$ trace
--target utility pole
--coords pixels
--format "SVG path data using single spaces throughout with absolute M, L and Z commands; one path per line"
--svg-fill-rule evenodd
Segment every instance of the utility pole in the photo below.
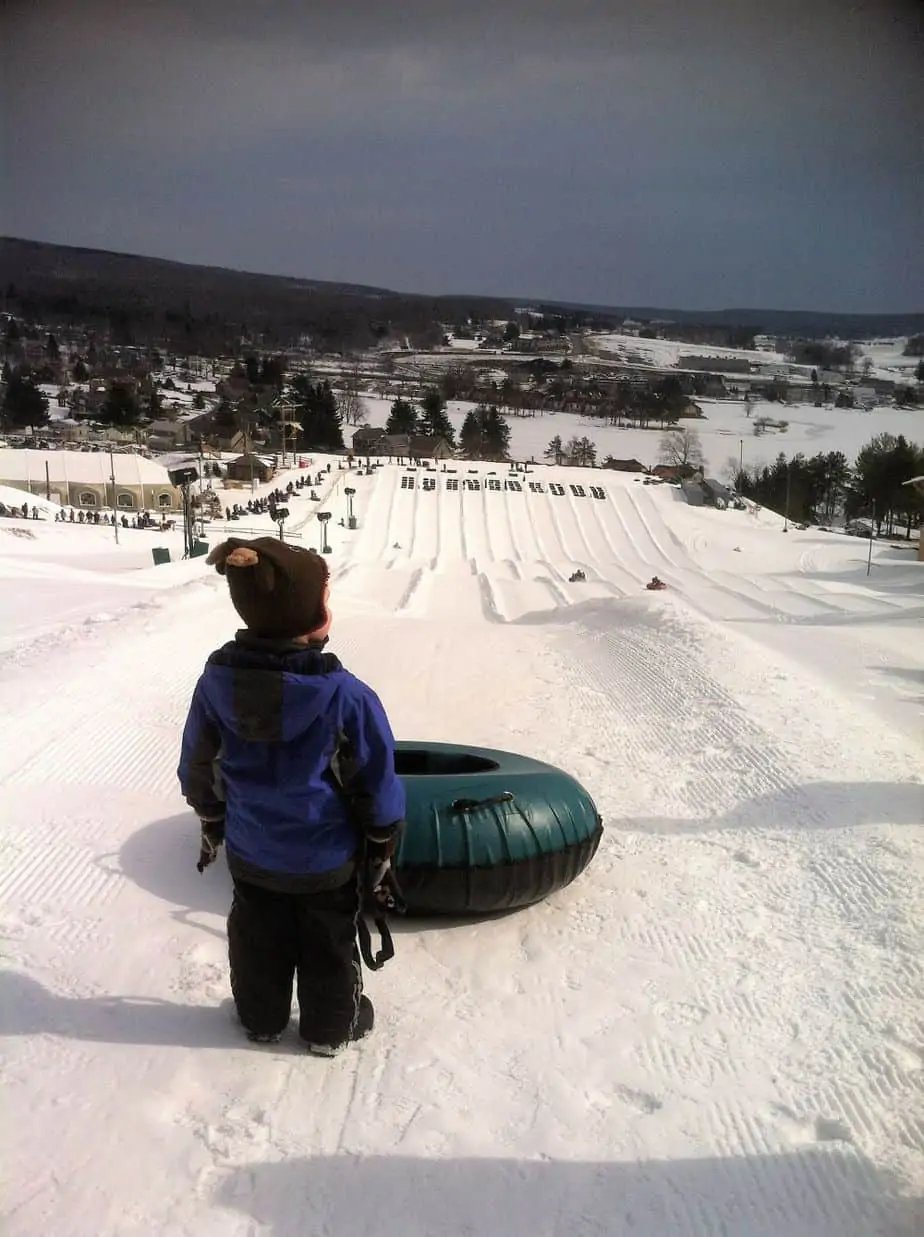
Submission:
M 872 516 L 869 539 L 867 568 L 866 575 L 869 577 L 871 570 L 872 549 L 876 523 L 876 509 L 874 500 L 872 508 Z
M 116 544 L 119 544 L 118 517 L 118 513 L 116 497 L 116 484 L 114 466 L 114 453 L 110 448 L 111 481 L 112 490 L 113 524 Z
M 784 532 L 788 532 L 791 486 L 791 461 L 788 462 L 787 469 L 786 499 L 784 521 Z

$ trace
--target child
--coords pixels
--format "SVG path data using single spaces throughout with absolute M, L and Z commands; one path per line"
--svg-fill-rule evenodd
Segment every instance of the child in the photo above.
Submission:
M 178 774 L 183 795 L 202 821 L 199 871 L 213 861 L 223 840 L 234 887 L 228 930 L 231 988 L 240 1020 L 253 1042 L 276 1042 L 290 1019 L 293 979 L 297 984 L 300 1035 L 312 1053 L 330 1056 L 372 1031 L 373 1005 L 362 993 L 362 972 L 357 944 L 362 856 L 383 871 L 394 852 L 405 809 L 405 791 L 394 770 L 394 737 L 378 696 L 323 649 L 331 626 L 327 562 L 319 555 L 264 536 L 253 541 L 231 538 L 212 550 L 207 560 L 228 582 L 232 603 L 247 627 L 210 656 L 195 690 L 184 732 Z

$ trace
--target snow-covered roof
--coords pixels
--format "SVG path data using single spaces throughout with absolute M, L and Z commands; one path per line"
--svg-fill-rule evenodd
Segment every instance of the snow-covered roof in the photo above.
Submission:
M 0 482 L 45 482 L 47 462 L 49 481 L 97 484 L 111 483 L 113 464 L 116 484 L 131 485 L 171 485 L 167 471 L 161 464 L 135 453 L 115 454 L 110 458 L 109 452 L 87 452 L 64 450 L 0 449 Z

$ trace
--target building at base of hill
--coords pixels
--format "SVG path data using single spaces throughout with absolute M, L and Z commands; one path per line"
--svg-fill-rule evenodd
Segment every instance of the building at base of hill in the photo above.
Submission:
M 115 454 L 61 450 L 7 449 L 0 450 L 0 484 L 51 500 L 63 506 L 87 510 L 110 508 L 128 513 L 148 510 L 168 512 L 181 509 L 181 495 L 177 486 L 171 485 L 167 469 L 160 464 L 135 453 Z

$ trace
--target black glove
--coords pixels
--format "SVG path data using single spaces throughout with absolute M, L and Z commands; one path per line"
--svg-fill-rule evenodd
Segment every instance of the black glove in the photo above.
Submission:
M 201 873 L 216 859 L 224 838 L 224 818 L 217 820 L 208 820 L 200 819 L 201 832 L 200 837 L 200 852 L 196 870 Z
M 369 910 L 380 914 L 391 911 L 403 912 L 404 906 L 399 887 L 392 868 L 392 860 L 397 850 L 404 825 L 403 820 L 383 827 L 367 829 L 365 836 L 365 863 L 364 882 Z

